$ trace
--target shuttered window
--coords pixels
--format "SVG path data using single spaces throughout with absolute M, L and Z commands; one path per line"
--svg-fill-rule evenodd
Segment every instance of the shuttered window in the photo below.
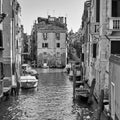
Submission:
M 111 41 L 111 54 L 115 54 L 120 55 L 120 41 Z
M 43 33 L 43 39 L 46 40 L 47 40 L 47 33 Z
M 84 62 L 84 53 L 82 53 L 82 62 Z
M 60 43 L 57 43 L 57 48 L 60 48 Z
M 60 40 L 60 33 L 56 33 L 56 39 L 59 40 Z
M 100 20 L 100 0 L 96 0 L 96 22 L 99 22 Z
M 0 30 L 0 47 L 3 47 L 3 39 L 2 34 L 2 30 Z
M 95 42 L 93 45 L 93 58 L 96 58 L 96 52 L 97 44 Z

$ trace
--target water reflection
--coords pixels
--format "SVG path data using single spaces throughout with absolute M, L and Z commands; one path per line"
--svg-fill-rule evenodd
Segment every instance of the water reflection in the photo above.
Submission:
M 87 109 L 87 108 L 85 105 L 81 104 L 82 105 L 75 104 L 73 103 L 72 98 L 72 90 L 73 92 L 72 86 L 72 82 L 70 82 L 67 76 L 59 69 L 53 70 L 55 69 L 47 69 L 41 70 L 43 69 L 38 69 L 39 75 L 39 83 L 38 88 L 35 89 L 21 90 L 20 95 L 17 97 L 11 97 L 10 100 L 7 101 L 0 104 L 1 111 L 0 114 L 0 120 L 77 120 L 79 115 L 78 112 L 82 111 L 81 107 L 84 108 L 86 107 L 86 111 Z

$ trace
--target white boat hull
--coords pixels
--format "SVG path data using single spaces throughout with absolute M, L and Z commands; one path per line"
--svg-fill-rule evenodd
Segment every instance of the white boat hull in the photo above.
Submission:
M 20 80 L 21 88 L 34 88 L 38 86 L 38 79 L 35 78 L 35 76 L 21 76 L 21 82 Z
M 37 81 L 35 82 L 21 82 L 21 88 L 34 88 L 38 86 L 38 82 Z

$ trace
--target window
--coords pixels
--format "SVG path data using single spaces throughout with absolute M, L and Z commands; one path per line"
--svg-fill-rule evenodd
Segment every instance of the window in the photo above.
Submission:
M 120 14 L 119 10 L 120 6 L 120 1 L 118 0 L 112 0 L 112 17 L 120 17 Z
M 57 43 L 57 47 L 60 48 L 60 43 Z
M 95 42 L 93 45 L 93 58 L 96 58 L 96 52 L 97 44 Z
M 2 30 L 0 30 L 0 47 L 3 47 L 3 41 L 2 34 Z
M 100 20 L 100 0 L 96 0 L 96 22 L 99 22 Z
M 120 56 L 120 41 L 111 41 L 111 54 L 119 54 Z
M 45 43 L 45 48 L 48 48 L 48 43 Z
M 82 53 L 82 62 L 84 62 L 84 53 Z
M 44 52 L 44 56 L 45 55 L 48 53 Z
M 56 39 L 59 40 L 60 40 L 60 33 L 56 33 Z
M 48 48 L 48 43 L 42 43 L 42 48 Z
M 43 39 L 46 40 L 47 40 L 47 33 L 43 33 Z
M 42 48 L 44 48 L 44 43 L 42 43 Z
M 16 49 L 18 49 L 18 40 L 16 40 Z
M 4 63 L 0 62 L 0 79 L 3 79 L 4 75 L 3 68 L 3 64 Z

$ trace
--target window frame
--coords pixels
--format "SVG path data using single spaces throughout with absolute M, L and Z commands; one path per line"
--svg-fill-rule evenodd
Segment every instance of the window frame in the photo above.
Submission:
M 60 40 L 60 33 L 56 33 L 55 36 L 56 34 L 56 39 L 59 40 Z
M 47 40 L 48 34 L 49 33 L 43 33 L 43 40 Z
M 48 43 L 42 43 L 42 48 L 48 48 Z

